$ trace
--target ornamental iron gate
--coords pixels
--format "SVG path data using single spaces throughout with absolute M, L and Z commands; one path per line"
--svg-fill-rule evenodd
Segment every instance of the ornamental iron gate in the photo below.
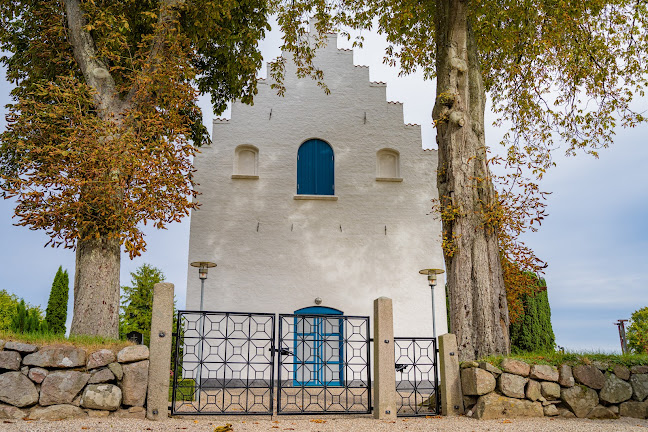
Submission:
M 437 345 L 436 338 L 418 338 L 398 337 L 394 339 L 395 345 L 396 390 L 398 394 L 399 404 L 397 412 L 398 417 L 436 415 L 440 414 L 440 395 L 438 389 Z
M 277 414 L 371 413 L 372 406 L 371 389 L 369 317 L 336 315 L 282 314 L 279 318 L 279 339 L 277 409 Z
M 175 334 L 171 415 L 221 414 L 272 414 L 274 398 L 275 314 L 179 311 Z

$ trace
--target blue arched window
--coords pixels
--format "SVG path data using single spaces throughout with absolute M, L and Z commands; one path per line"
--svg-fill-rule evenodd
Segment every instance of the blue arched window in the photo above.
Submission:
M 314 195 L 335 195 L 334 182 L 334 155 L 331 146 L 327 143 L 318 139 L 312 139 L 303 143 L 298 150 L 297 163 L 297 194 Z

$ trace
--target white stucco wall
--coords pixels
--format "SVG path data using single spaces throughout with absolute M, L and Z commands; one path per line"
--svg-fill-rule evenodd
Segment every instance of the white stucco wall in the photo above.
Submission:
M 285 97 L 279 97 L 266 81 L 261 81 L 253 107 L 234 102 L 230 121 L 214 121 L 213 145 L 202 149 L 195 159 L 197 187 L 201 207 L 192 213 L 189 261 L 214 261 L 219 267 L 210 270 L 205 286 L 205 310 L 224 311 L 290 313 L 314 304 L 314 298 L 321 297 L 322 305 L 342 310 L 347 315 L 372 315 L 373 299 L 382 296 L 392 297 L 394 304 L 396 336 L 432 336 L 430 289 L 425 276 L 418 274 L 421 268 L 444 268 L 440 242 L 440 221 L 430 215 L 431 199 L 437 196 L 436 183 L 437 152 L 421 149 L 420 127 L 403 124 L 402 104 L 386 102 L 386 85 L 369 82 L 369 68 L 353 66 L 353 52 L 337 49 L 335 36 L 330 34 L 328 47 L 320 52 L 316 62 L 323 70 L 331 94 L 327 95 L 309 78 L 297 80 L 293 65 L 288 61 Z M 297 151 L 301 144 L 312 137 L 324 140 L 332 146 L 335 156 L 335 200 L 294 200 L 296 192 Z M 240 144 L 258 147 L 258 179 L 232 179 L 235 167 L 235 150 Z M 386 147 L 400 152 L 400 182 L 376 181 L 377 152 Z M 445 307 L 444 278 L 440 276 L 435 294 L 437 334 L 447 332 Z M 200 287 L 196 268 L 189 269 L 186 309 L 199 309 Z

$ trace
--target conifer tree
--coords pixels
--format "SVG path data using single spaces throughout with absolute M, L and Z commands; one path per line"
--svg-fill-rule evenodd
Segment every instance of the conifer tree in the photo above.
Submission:
M 534 294 L 528 294 L 522 297 L 523 311 L 521 315 L 515 323 L 511 324 L 510 329 L 511 347 L 513 352 L 544 352 L 553 350 L 555 342 L 555 337 L 551 323 L 551 313 L 544 279 L 538 279 L 538 292 Z
M 60 266 L 54 278 L 46 311 L 46 316 L 45 321 L 50 332 L 57 334 L 64 334 L 66 330 L 67 309 L 69 292 L 69 279 L 67 270 L 63 271 L 62 266 Z
M 144 344 L 149 346 L 152 313 L 153 291 L 154 285 L 164 281 L 165 277 L 161 270 L 148 264 L 144 264 L 131 273 L 131 286 L 122 286 L 123 290 L 120 321 L 120 338 L 125 338 L 128 333 L 132 331 L 142 332 Z

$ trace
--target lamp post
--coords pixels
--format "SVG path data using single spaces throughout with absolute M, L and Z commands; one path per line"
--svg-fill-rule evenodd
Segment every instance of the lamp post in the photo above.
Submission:
M 200 389 L 202 385 L 201 379 L 202 373 L 204 331 L 203 324 L 204 318 L 203 314 L 204 300 L 204 283 L 207 278 L 209 268 L 213 268 L 217 266 L 217 263 L 202 261 L 195 262 L 191 262 L 190 265 L 198 268 L 199 278 L 201 281 L 200 306 L 199 310 L 200 310 L 199 322 L 198 327 L 200 328 L 199 332 L 201 340 L 198 349 L 198 357 L 199 363 L 198 367 L 197 380 L 196 384 L 198 388 L 198 395 L 199 407 L 200 405 L 200 398 L 201 394 Z
M 434 292 L 434 288 L 436 284 L 437 279 L 437 275 L 445 272 L 441 269 L 423 269 L 418 272 L 428 276 L 428 282 L 431 289 L 432 309 L 433 338 L 437 337 L 436 333 L 435 312 Z
M 191 267 L 197 267 L 199 270 L 199 278 L 201 282 L 200 311 L 203 312 L 204 298 L 204 282 L 207 278 L 209 268 L 213 268 L 217 266 L 217 263 L 203 261 L 197 262 L 199 261 L 190 263 Z

